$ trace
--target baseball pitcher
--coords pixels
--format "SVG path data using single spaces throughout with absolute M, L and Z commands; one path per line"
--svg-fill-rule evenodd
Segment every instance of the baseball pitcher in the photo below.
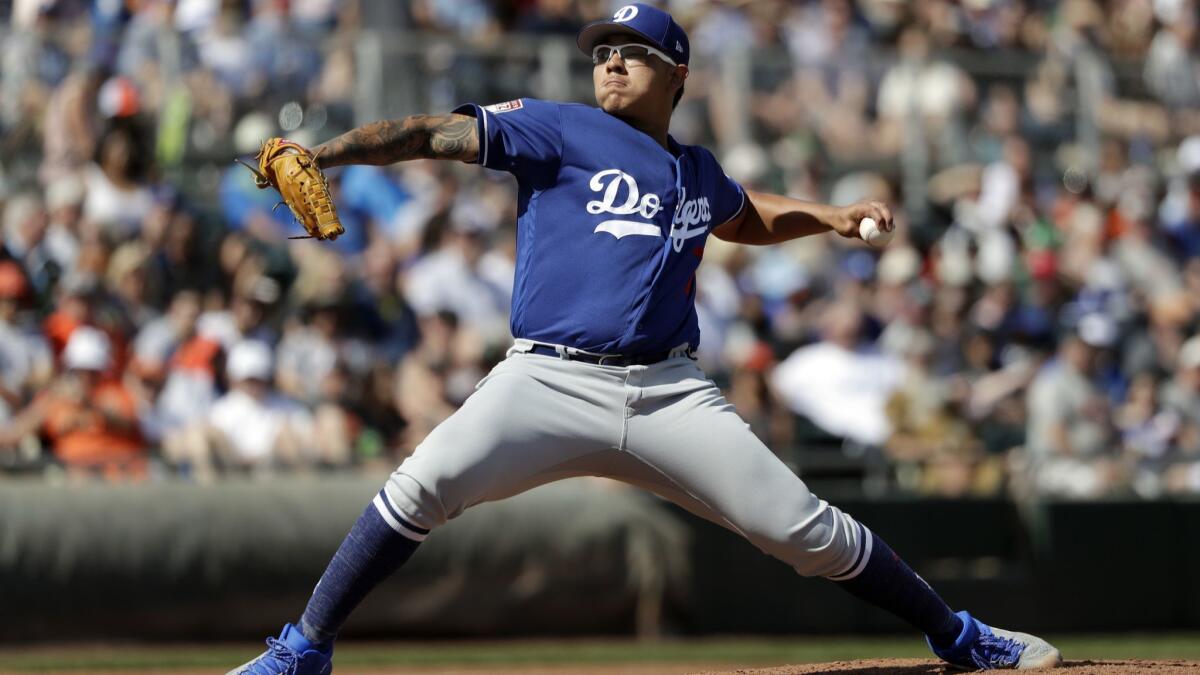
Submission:
M 753 433 L 691 357 L 700 339 L 695 308 L 695 276 L 708 236 L 755 246 L 826 233 L 857 238 L 861 222 L 891 233 L 893 218 L 884 204 L 872 202 L 836 207 L 746 190 L 727 176 L 706 148 L 678 144 L 667 130 L 688 76 L 689 38 L 669 14 L 639 2 L 582 29 L 576 42 L 592 59 L 596 107 L 525 98 L 489 106 L 466 104 L 443 116 L 415 116 L 365 125 L 309 150 L 273 138 L 260 154 L 259 183 L 278 187 L 313 237 L 332 238 L 341 232 L 319 169 L 348 164 L 384 165 L 417 158 L 455 160 L 509 172 L 518 182 L 517 266 L 510 319 L 515 343 L 468 400 L 399 466 L 357 521 L 329 564 L 299 620 L 268 641 L 268 651 L 231 673 L 331 673 L 334 639 L 349 614 L 368 592 L 405 562 L 431 531 L 475 504 L 500 499 L 558 479 L 584 475 L 605 476 L 643 487 L 743 536 L 803 575 L 826 577 L 851 593 L 897 615 L 920 630 L 937 656 L 958 667 L 1022 669 L 1056 666 L 1060 652 L 1038 637 L 990 627 L 964 611 L 956 613 L 876 535 L 845 512 L 816 497 Z

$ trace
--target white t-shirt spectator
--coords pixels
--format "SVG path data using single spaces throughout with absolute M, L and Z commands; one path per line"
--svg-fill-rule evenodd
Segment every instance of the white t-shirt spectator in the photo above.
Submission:
M 134 355 L 145 363 L 154 364 L 165 364 L 180 344 L 180 338 L 170 317 L 160 316 L 145 324 L 135 338 L 133 348 Z
M 169 373 L 156 402 L 156 414 L 164 431 L 182 428 L 193 422 L 203 419 L 209 412 L 217 398 L 218 392 L 212 374 L 201 370 L 174 368 Z
M 131 236 L 139 232 L 143 221 L 153 206 L 153 195 L 148 187 L 141 185 L 127 189 L 121 188 L 112 183 L 98 166 L 90 165 L 84 172 L 86 195 L 83 207 L 84 219 L 102 224 L 104 228 L 122 238 Z
M 944 118 L 958 112 L 963 96 L 962 88 L 963 74 L 958 68 L 948 63 L 936 62 L 917 64 L 902 62 L 890 69 L 884 77 L 879 89 L 877 106 L 880 117 L 895 119 L 904 119 L 912 109 L 924 116 Z
M 829 433 L 862 443 L 875 445 L 884 442 L 892 432 L 884 410 L 888 397 L 899 385 L 904 375 L 904 363 L 895 357 L 878 352 L 849 350 L 831 342 L 821 342 L 798 349 L 777 367 L 772 375 L 772 384 L 792 411 L 807 417 L 815 424 Z
M 511 261 L 503 255 L 493 252 L 485 253 L 475 267 L 471 268 L 459 252 L 451 248 L 433 253 L 416 264 L 408 273 L 407 299 L 418 314 L 427 315 L 443 310 L 453 311 L 463 323 L 476 326 L 487 326 L 506 322 L 510 306 L 515 269 Z
M 225 435 L 238 459 L 250 463 L 263 463 L 269 461 L 280 434 L 285 426 L 291 426 L 302 437 L 311 437 L 313 421 L 309 410 L 289 399 L 273 394 L 260 401 L 241 390 L 235 389 L 223 396 L 213 405 L 210 415 L 210 423 Z
M 1178 36 L 1165 27 L 1157 33 L 1150 46 L 1144 65 L 1143 75 L 1146 86 L 1154 96 L 1171 107 L 1182 108 L 1200 104 L 1200 61 L 1188 47 L 1180 41 Z

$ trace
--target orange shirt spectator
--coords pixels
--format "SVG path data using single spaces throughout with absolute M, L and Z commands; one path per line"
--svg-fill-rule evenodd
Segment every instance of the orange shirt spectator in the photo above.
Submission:
M 139 430 L 136 407 L 132 394 L 117 380 L 99 381 L 93 373 L 88 373 L 79 388 L 85 395 L 78 397 L 59 389 L 46 392 L 43 428 L 56 457 L 69 466 L 102 468 L 106 474 L 110 472 L 109 464 L 129 465 L 139 474 L 144 472 L 145 446 Z
M 119 380 L 105 378 L 103 374 L 112 366 L 111 346 L 104 332 L 88 326 L 80 326 L 72 332 L 63 354 L 64 372 L 17 417 L 9 428 L 0 431 L 0 448 L 14 446 L 23 437 L 40 429 L 49 440 L 52 452 L 71 472 L 85 474 L 98 474 L 111 479 L 124 477 L 141 478 L 147 473 L 146 447 L 140 431 L 137 408 L 134 398 Z

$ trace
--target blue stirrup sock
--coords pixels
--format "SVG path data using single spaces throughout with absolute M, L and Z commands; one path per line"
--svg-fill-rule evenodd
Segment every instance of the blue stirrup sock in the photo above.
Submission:
M 323 574 L 298 624 L 305 637 L 315 644 L 327 643 L 333 640 L 351 612 L 368 593 L 409 559 L 429 531 L 414 526 L 399 516 L 383 491 L 365 510 L 344 540 Z M 914 572 L 876 535 L 860 525 L 863 539 L 859 558 L 846 573 L 829 578 L 857 597 L 893 613 L 925 633 L 936 647 L 952 644 L 962 630 L 963 623 L 929 585 Z
M 333 640 L 350 614 L 366 595 L 407 561 L 429 531 L 416 527 L 401 518 L 382 490 L 373 503 L 369 504 L 345 538 L 321 577 L 298 624 L 303 635 L 314 644 L 326 644 Z
M 879 537 L 860 524 L 862 544 L 858 559 L 845 574 L 828 577 L 860 599 L 886 610 L 903 619 L 926 634 L 933 645 L 941 647 L 952 645 L 962 631 L 962 621 L 930 586 L 919 576 Z

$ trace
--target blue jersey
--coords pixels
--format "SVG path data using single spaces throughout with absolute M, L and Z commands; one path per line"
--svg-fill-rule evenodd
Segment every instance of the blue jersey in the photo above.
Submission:
M 518 180 L 517 260 L 510 324 L 513 336 L 603 353 L 644 354 L 668 350 L 681 344 L 699 345 L 699 331 L 695 309 L 695 275 L 709 231 L 739 214 L 745 199 L 743 188 L 725 175 L 709 150 L 669 141 L 669 152 L 648 135 L 595 107 L 526 99 L 484 107 L 468 103 L 454 111 L 477 117 L 480 142 L 479 165 L 512 173 Z

